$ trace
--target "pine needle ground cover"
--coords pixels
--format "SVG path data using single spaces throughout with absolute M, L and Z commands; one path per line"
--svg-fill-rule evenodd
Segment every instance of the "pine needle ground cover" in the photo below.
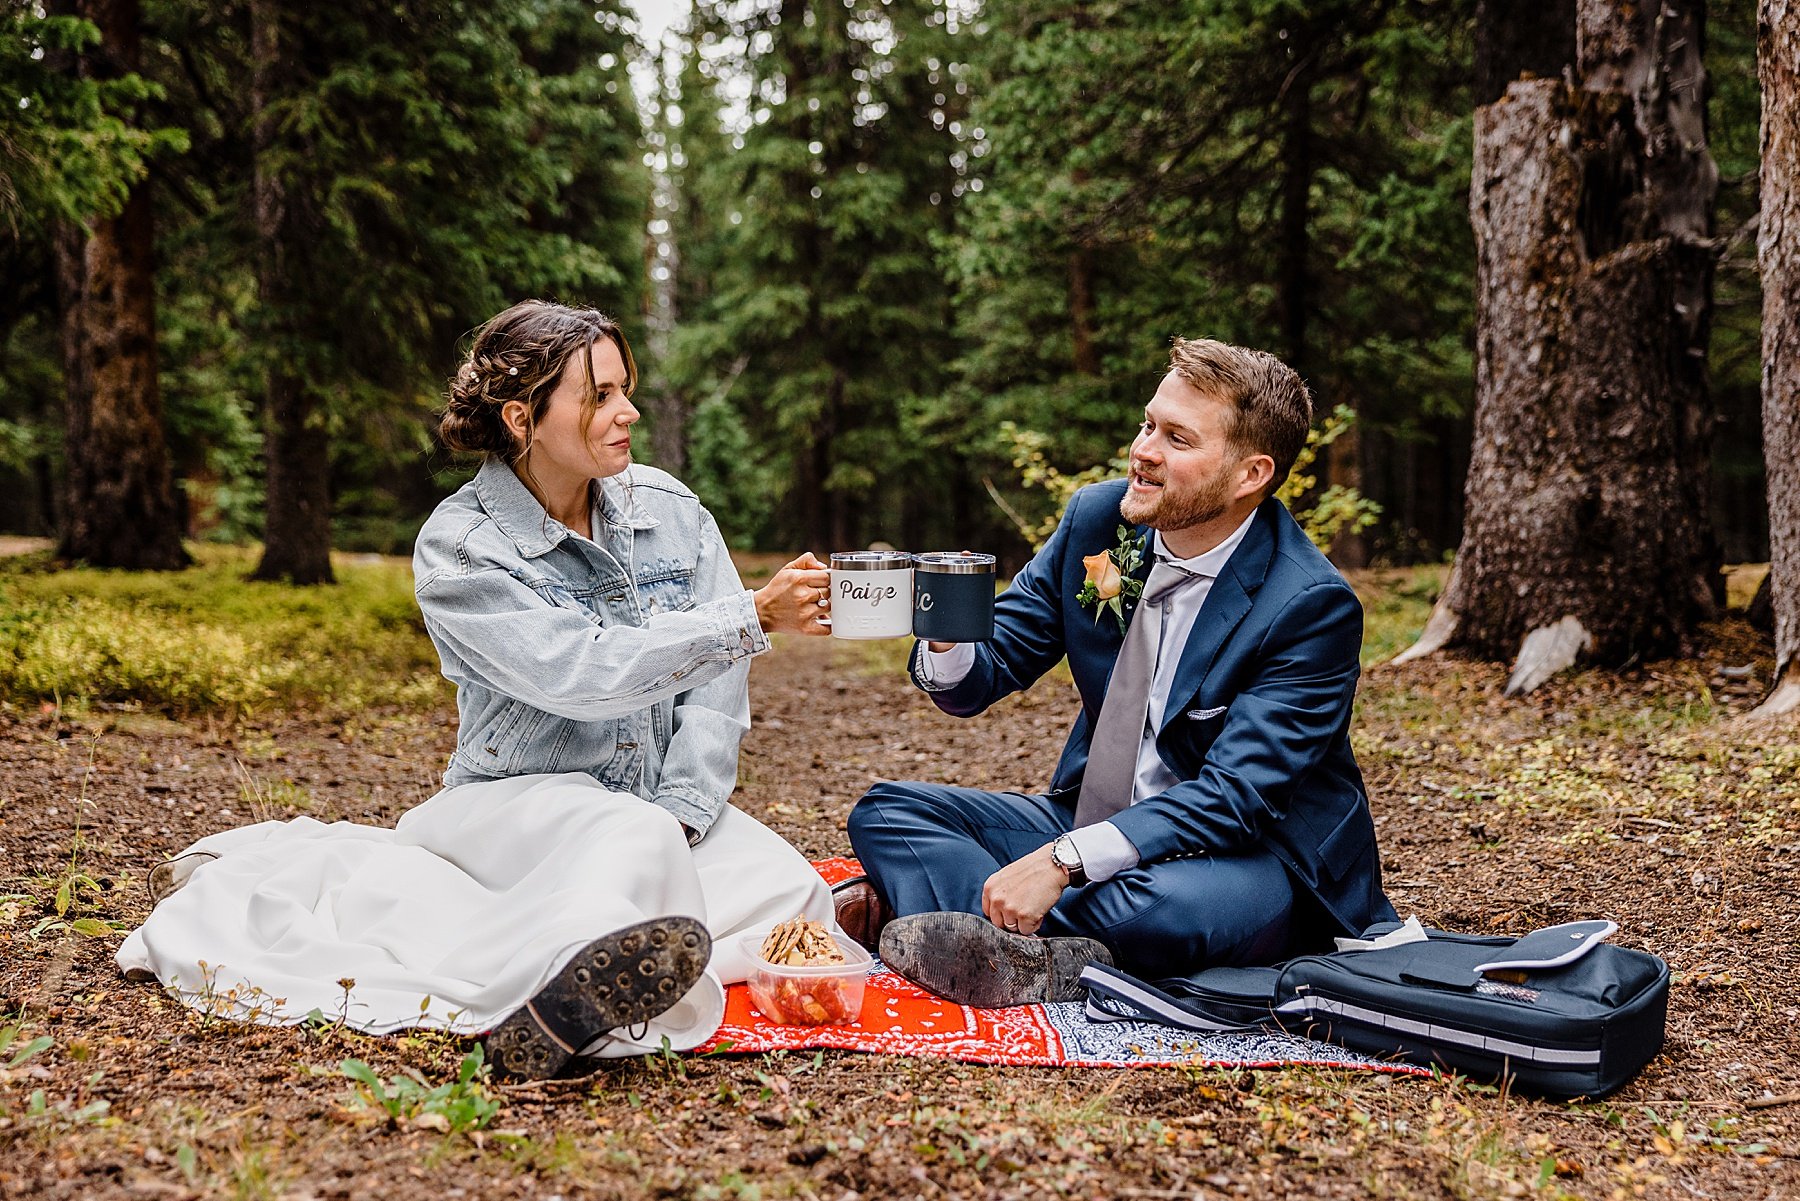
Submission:
M 328 683 L 255 700 L 175 704 L 97 690 L 85 708 L 19 692 L 0 709 L 0 1194 L 9 1197 L 992 1197 L 1770 1197 L 1800 1193 L 1800 915 L 1800 733 L 1734 726 L 1768 676 L 1767 646 L 1737 620 L 1712 628 L 1693 658 L 1561 677 L 1524 703 L 1501 698 L 1504 668 L 1454 660 L 1366 670 L 1356 734 L 1396 905 L 1436 925 L 1498 933 L 1596 915 L 1619 920 L 1621 941 L 1664 955 L 1676 973 L 1667 1050 L 1638 1081 L 1602 1103 L 1552 1104 L 1453 1079 L 1395 1079 L 1312 1070 L 982 1068 L 848 1053 L 724 1054 L 607 1064 L 587 1077 L 512 1088 L 492 1082 L 466 1042 L 433 1035 L 368 1039 L 323 1016 L 312 1028 L 256 1029 L 193 1013 L 118 975 L 111 957 L 120 935 L 149 911 L 142 878 L 159 858 L 222 826 L 296 815 L 388 823 L 432 792 L 454 736 L 448 690 L 397 699 L 379 689 L 436 674 L 422 635 L 403 615 L 404 579 L 362 585 L 346 562 L 341 587 L 293 596 L 239 594 L 245 565 L 212 562 L 169 580 L 12 568 L 0 581 L 8 607 L 104 601 L 116 615 L 193 623 L 246 638 L 288 624 L 244 657 L 323 664 Z M 843 817 L 874 778 L 924 778 L 992 788 L 1042 786 L 1075 706 L 1067 682 L 1053 678 L 974 722 L 942 717 L 870 646 L 791 638 L 757 661 L 737 802 L 815 857 L 844 852 Z M 1400 645 L 1424 623 L 1440 570 L 1364 576 L 1369 639 Z M 387 698 L 350 710 L 350 696 Z

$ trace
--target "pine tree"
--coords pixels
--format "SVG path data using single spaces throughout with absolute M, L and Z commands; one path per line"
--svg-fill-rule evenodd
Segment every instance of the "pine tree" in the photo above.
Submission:
M 618 4 L 554 0 L 521 7 L 358 3 L 317 10 L 282 0 L 257 0 L 252 4 L 257 254 L 261 303 L 256 331 L 266 379 L 268 492 L 264 558 L 256 575 L 305 582 L 329 580 L 331 428 L 369 420 L 371 411 L 397 401 L 419 417 L 432 402 L 453 335 L 525 293 L 555 295 L 611 307 L 631 324 L 641 319 L 641 222 L 647 198 L 633 99 L 624 74 L 630 38 Z
M 713 70 L 706 56 L 719 42 L 719 29 L 708 26 L 707 12 L 697 11 L 651 55 L 657 69 L 657 91 L 648 140 L 659 169 L 658 189 L 650 229 L 655 251 L 650 274 L 656 297 L 649 341 L 655 368 L 647 373 L 639 406 L 648 421 L 653 463 L 685 479 L 688 475 L 696 409 L 711 395 L 714 413 L 725 403 L 742 365 L 725 365 L 723 379 L 712 377 L 719 356 L 690 335 L 705 328 L 698 323 L 721 267 L 723 190 L 729 152 Z M 719 464 L 713 463 L 708 478 L 720 478 Z M 700 439 L 717 449 L 720 438 Z
M 682 321 L 686 361 L 673 367 L 677 376 L 731 381 L 728 403 L 701 406 L 696 415 L 696 479 L 737 532 L 769 541 L 801 540 L 819 552 L 895 536 L 903 494 L 917 490 L 932 458 L 906 433 L 909 409 L 938 392 L 952 355 L 941 347 L 946 289 L 931 246 L 943 220 L 931 201 L 955 135 L 922 118 L 915 98 L 932 54 L 922 49 L 949 32 L 941 7 L 916 0 L 896 4 L 784 1 L 741 15 L 708 5 L 705 14 L 740 49 L 724 69 L 751 83 L 750 122 L 733 143 L 728 181 L 689 189 L 689 214 L 717 231 L 717 274 L 706 283 L 702 312 Z
M 134 172 L 116 172 L 100 188 L 113 191 L 118 201 L 87 220 L 61 220 L 54 236 L 65 392 L 64 507 L 58 555 L 98 566 L 166 570 L 179 569 L 190 562 L 181 542 L 184 528 L 163 433 L 158 375 L 153 256 L 154 232 L 150 192 Z M 85 29 L 97 35 L 91 43 L 58 55 L 75 79 L 117 85 L 135 79 L 140 64 L 142 34 L 137 0 L 68 0 L 55 15 L 89 22 Z
M 138 452 L 119 464 L 120 475 L 62 497 L 53 467 L 60 464 L 65 416 L 85 428 L 95 420 L 88 388 L 79 390 L 80 405 L 70 412 L 58 300 L 57 230 L 83 231 L 97 221 L 115 221 L 142 187 L 152 163 L 165 164 L 186 146 L 184 132 L 156 118 L 156 87 L 141 74 L 82 68 L 82 57 L 105 58 L 97 25 L 76 15 L 41 15 L 32 5 L 0 7 L 0 89 L 9 101 L 0 107 L 0 275 L 14 285 L 0 292 L 0 497 L 0 520 L 16 531 L 52 532 L 67 499 L 83 506 L 82 525 L 90 529 L 112 523 L 128 538 L 143 516 L 136 505 L 119 512 L 108 498 L 137 487 Z M 103 398 L 102 425 L 143 413 L 143 398 Z M 77 452 L 83 471 L 108 471 L 91 438 Z M 160 428 L 143 428 L 136 435 L 154 446 L 163 442 Z M 107 547 L 85 550 L 95 561 L 109 557 Z M 166 534 L 152 535 L 152 545 L 167 551 Z M 121 548 L 132 562 L 140 550 L 135 544 Z
M 1343 402 L 1389 442 L 1416 437 L 1466 406 L 1468 238 L 1463 193 L 1468 147 L 1462 112 L 1468 49 L 1457 4 L 1288 3 L 1284 0 L 1188 0 L 1172 5 L 1064 5 L 1045 0 L 998 0 L 988 5 L 973 119 L 991 148 L 978 167 L 985 189 L 969 202 L 957 259 L 963 326 L 972 345 L 964 376 L 972 440 L 1010 420 L 1044 439 L 1043 452 L 1057 465 L 1082 466 L 1106 459 L 1128 436 L 1172 336 L 1211 336 L 1276 351 L 1304 373 L 1325 411 Z M 1354 464 L 1347 438 L 1332 448 L 1341 473 Z

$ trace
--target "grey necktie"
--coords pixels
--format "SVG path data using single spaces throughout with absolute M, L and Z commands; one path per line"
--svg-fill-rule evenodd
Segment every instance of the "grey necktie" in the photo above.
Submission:
M 1092 736 L 1075 815 L 1076 828 L 1106 820 L 1132 803 L 1140 745 L 1145 731 L 1150 692 L 1153 683 L 1163 625 L 1172 593 L 1200 577 L 1159 557 L 1153 566 L 1122 644 Z

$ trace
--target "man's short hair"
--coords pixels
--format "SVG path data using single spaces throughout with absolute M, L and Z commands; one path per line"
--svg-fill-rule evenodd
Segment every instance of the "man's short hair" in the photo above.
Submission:
M 1307 388 L 1296 372 L 1271 354 L 1210 339 L 1187 339 L 1178 337 L 1173 340 L 1169 368 L 1202 393 L 1227 402 L 1231 416 L 1225 435 L 1240 452 L 1269 454 L 1274 463 L 1274 475 L 1265 495 L 1271 495 L 1284 483 L 1305 441 L 1312 422 L 1312 401 Z

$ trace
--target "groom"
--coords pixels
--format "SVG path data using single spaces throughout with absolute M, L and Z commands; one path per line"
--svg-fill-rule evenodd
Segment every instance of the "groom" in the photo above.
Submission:
M 874 888 L 840 895 L 840 915 L 862 918 L 865 938 L 891 912 L 878 944 L 887 966 L 942 997 L 983 1007 L 1080 998 L 1079 971 L 1096 959 L 1155 980 L 1213 965 L 1268 963 L 1395 915 L 1382 891 L 1373 824 L 1347 732 L 1359 669 L 1362 611 L 1354 592 L 1273 497 L 1305 442 L 1312 403 L 1298 375 L 1269 354 L 1208 340 L 1178 340 L 1131 449 L 1129 477 L 1076 492 L 1053 536 L 998 600 L 992 642 L 915 646 L 911 676 L 945 712 L 968 718 L 1035 681 L 1066 656 L 1082 703 L 1047 795 L 999 794 L 937 784 L 882 782 L 849 815 L 849 835 Z

